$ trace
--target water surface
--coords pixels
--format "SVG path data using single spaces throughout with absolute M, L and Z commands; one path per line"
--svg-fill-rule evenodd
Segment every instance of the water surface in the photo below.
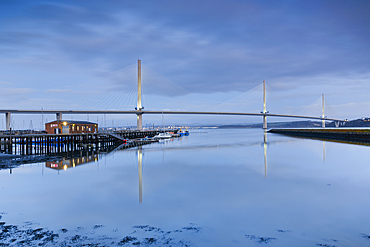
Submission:
M 262 245 L 275 246 L 370 246 L 370 210 L 369 147 L 288 137 L 274 134 L 265 134 L 260 129 L 208 129 L 204 130 L 193 130 L 189 136 L 94 157 L 93 161 L 73 166 L 69 163 L 68 168 L 44 163 L 29 164 L 13 169 L 11 175 L 9 170 L 0 170 L 0 212 L 5 225 L 18 226 L 13 235 L 22 235 L 23 239 L 27 239 L 27 234 L 21 230 L 42 228 L 46 235 L 38 239 L 28 233 L 29 244 L 36 244 L 44 239 L 47 234 L 58 234 L 52 241 L 43 241 L 48 245 L 73 245 L 94 243 L 99 246 L 107 245 L 178 246 L 258 246 Z M 14 243 L 23 240 L 13 236 Z M 10 237 L 4 238 L 3 242 L 10 241 Z

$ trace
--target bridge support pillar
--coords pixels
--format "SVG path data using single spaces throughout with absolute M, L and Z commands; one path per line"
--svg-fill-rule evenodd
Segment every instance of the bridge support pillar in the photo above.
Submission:
M 268 111 L 266 109 L 266 90 L 265 81 L 263 81 L 263 112 L 260 112 L 264 114 L 268 113 Z M 263 129 L 267 129 L 267 116 L 265 115 L 263 115 Z
M 324 121 L 325 115 L 325 111 L 324 110 L 325 108 L 324 101 L 325 103 L 324 98 L 324 94 L 322 94 L 322 119 L 323 117 L 322 122 L 322 128 L 325 128 L 325 119 Z
M 136 110 L 140 113 L 137 113 L 137 128 L 138 130 L 142 130 L 142 113 L 139 112 L 145 107 L 142 107 L 141 96 L 142 96 L 141 87 L 141 60 L 138 60 L 138 92 L 137 105 Z
M 142 130 L 142 114 L 137 114 L 137 128 L 138 130 Z
M 6 119 L 6 130 L 10 130 L 11 124 L 11 114 L 12 113 L 9 112 L 5 113 Z
M 61 122 L 62 118 L 62 113 L 56 113 L 56 120 L 60 120 Z

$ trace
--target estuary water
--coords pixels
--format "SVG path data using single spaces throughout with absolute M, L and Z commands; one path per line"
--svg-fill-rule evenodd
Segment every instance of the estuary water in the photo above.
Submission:
M 191 131 L 190 135 L 149 145 L 81 158 L 77 161 L 71 161 L 28 164 L 9 170 L 0 170 L 0 227 L 1 231 L 0 243 L 32 245 L 61 246 L 259 246 L 370 246 L 370 147 L 317 140 L 295 138 L 274 134 L 265 133 L 259 129 L 200 129 Z

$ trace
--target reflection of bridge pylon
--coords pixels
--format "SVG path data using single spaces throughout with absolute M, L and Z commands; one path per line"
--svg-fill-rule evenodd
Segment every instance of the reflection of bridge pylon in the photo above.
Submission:
M 267 142 L 267 133 L 268 132 L 264 131 L 264 141 L 263 145 L 264 149 L 264 163 L 265 173 L 265 177 L 267 177 L 267 145 L 268 147 Z
M 323 141 L 323 162 L 325 162 L 326 156 L 325 145 L 325 141 Z
M 143 158 L 142 147 L 140 146 L 139 145 L 137 153 L 138 155 L 138 166 L 139 182 L 139 203 L 143 202 L 142 201 L 142 156 Z

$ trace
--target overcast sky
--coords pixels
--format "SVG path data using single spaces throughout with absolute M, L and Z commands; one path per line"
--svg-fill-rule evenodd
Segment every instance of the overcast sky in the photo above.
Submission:
M 319 116 L 321 112 L 319 99 L 325 94 L 328 116 L 349 119 L 367 116 L 370 105 L 370 5 L 369 1 L 320 0 L 300 1 L 235 1 L 229 0 L 175 1 L 126 1 L 122 0 L 98 1 L 91 0 L 81 1 L 15 1 L 1 0 L 0 5 L 0 109 L 132 109 L 135 105 L 136 63 L 141 58 L 143 69 L 144 106 L 146 110 L 222 110 L 254 112 L 262 111 L 262 93 L 260 85 L 264 79 L 268 86 L 268 110 L 272 113 L 302 114 Z M 167 117 L 168 121 L 211 122 L 221 118 Z M 28 127 L 30 116 L 14 117 L 20 127 Z M 100 121 L 101 116 L 91 116 L 90 120 Z M 238 122 L 251 122 L 249 118 L 234 120 Z M 116 125 L 123 124 L 115 115 Z M 125 117 L 135 123 L 135 116 Z M 153 121 L 146 115 L 147 123 Z M 49 122 L 56 116 L 48 116 Z M 40 121 L 34 120 L 36 126 Z

